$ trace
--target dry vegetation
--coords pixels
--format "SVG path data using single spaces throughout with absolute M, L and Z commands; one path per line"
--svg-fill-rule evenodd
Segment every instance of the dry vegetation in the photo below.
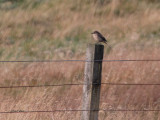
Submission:
M 85 59 L 86 44 L 92 42 L 90 34 L 94 29 L 101 31 L 104 35 L 108 37 L 109 43 L 112 47 L 112 51 L 105 47 L 105 59 L 159 59 L 160 43 L 160 4 L 159 0 L 101 0 L 101 3 L 97 0 L 92 1 L 88 0 L 37 0 L 33 1 L 29 0 L 0 0 L 0 60 L 42 60 L 55 59 Z M 82 86 L 67 86 L 63 87 L 24 88 L 0 89 L 0 111 L 21 111 L 67 109 L 81 109 L 82 90 Z M 84 62 L 65 62 L 63 63 L 0 63 L 0 86 L 25 85 L 42 85 L 68 83 L 83 83 L 83 78 Z M 100 109 L 160 109 L 160 86 L 112 86 L 102 85 Z M 160 62 L 104 62 L 103 67 L 102 82 L 125 83 L 160 83 Z M 0 120 L 76 120 L 80 119 L 80 112 L 56 112 L 54 113 L 50 113 L 0 114 Z M 99 120 L 160 120 L 160 116 L 159 112 L 104 112 L 100 111 L 99 116 Z

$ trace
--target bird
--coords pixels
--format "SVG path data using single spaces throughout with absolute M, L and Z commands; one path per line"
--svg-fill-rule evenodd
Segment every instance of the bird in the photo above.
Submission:
M 111 46 L 107 44 L 109 43 L 106 42 L 108 42 L 104 36 L 99 32 L 97 31 L 95 31 L 91 33 L 94 39 L 97 43 L 102 42 L 106 44 L 111 48 Z

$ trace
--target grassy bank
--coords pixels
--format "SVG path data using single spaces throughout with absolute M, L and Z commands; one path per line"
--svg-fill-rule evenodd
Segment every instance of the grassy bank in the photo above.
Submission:
M 0 24 L 0 31 L 1 49 L 0 47 L 1 60 L 22 59 L 47 59 L 79 56 L 85 52 L 86 44 L 92 42 L 92 39 L 90 33 L 94 30 L 98 30 L 102 32 L 108 39 L 110 44 L 114 47 L 119 47 L 123 43 L 127 44 L 127 46 L 132 46 L 134 50 L 138 48 L 142 49 L 149 46 L 155 48 L 153 47 L 158 47 L 159 42 L 160 30 L 160 16 L 159 18 L 160 6 L 159 1 L 142 0 L 140 1 L 136 0 L 132 1 L 123 0 L 119 1 L 112 0 L 107 0 L 102 3 L 77 0 L 59 1 L 55 0 L 53 1 L 49 1 L 37 0 L 33 2 L 30 0 L 16 0 L 5 2 L 0 2 L 0 17 L 1 15 Z

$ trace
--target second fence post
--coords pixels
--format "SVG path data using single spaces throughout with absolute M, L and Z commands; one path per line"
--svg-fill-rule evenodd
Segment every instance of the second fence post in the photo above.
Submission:
M 86 58 L 87 56 L 85 66 L 84 80 L 83 93 L 83 101 L 82 106 L 83 112 L 82 110 L 81 120 L 98 120 L 99 105 L 100 95 L 101 81 L 102 63 L 103 58 L 104 46 L 102 45 L 97 45 L 89 44 L 87 49 Z

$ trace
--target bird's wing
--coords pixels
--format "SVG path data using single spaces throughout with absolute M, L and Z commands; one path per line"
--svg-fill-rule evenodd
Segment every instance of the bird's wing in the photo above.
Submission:
M 102 36 L 102 39 L 106 42 L 107 42 L 106 38 Z
M 106 38 L 101 34 L 99 33 L 100 38 L 101 36 L 102 41 L 107 42 Z

